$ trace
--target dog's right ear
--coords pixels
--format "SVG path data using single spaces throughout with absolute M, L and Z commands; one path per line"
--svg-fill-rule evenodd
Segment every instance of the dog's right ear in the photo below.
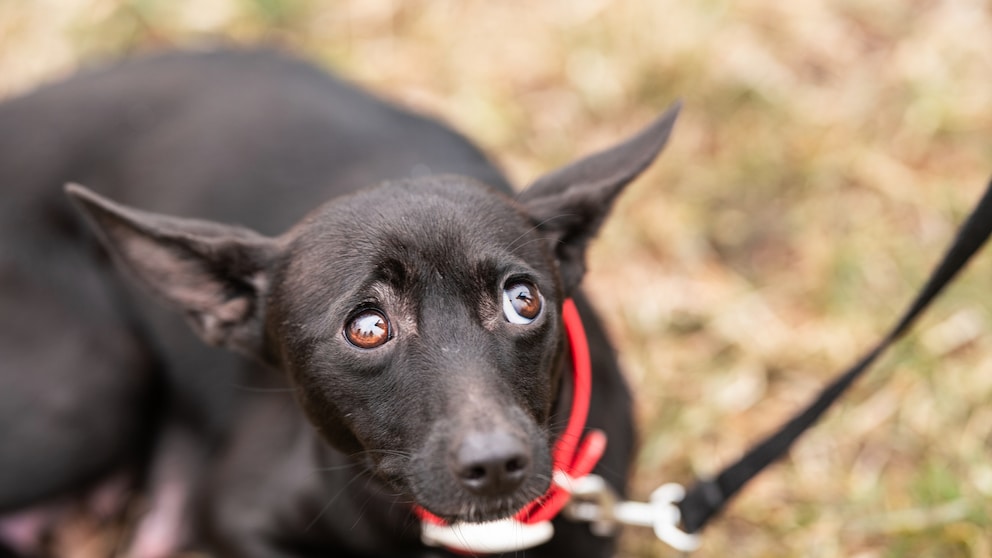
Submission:
M 277 241 L 244 228 L 199 220 L 178 218 L 141 211 L 116 203 L 76 184 L 68 184 L 65 191 L 79 206 L 116 262 L 128 271 L 153 293 L 184 313 L 198 335 L 209 344 L 222 346 L 262 358 L 263 303 L 268 284 L 268 268 L 278 252 Z
M 536 227 L 550 238 L 555 253 L 566 294 L 570 294 L 578 286 L 585 269 L 585 253 L 589 240 L 595 235 L 618 195 L 624 187 L 650 165 L 666 144 L 681 107 L 677 102 L 650 125 L 623 143 L 587 157 L 541 177 L 521 192 L 518 199 Z

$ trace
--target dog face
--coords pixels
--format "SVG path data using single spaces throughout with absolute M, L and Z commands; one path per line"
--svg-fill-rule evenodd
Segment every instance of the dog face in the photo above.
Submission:
M 281 363 L 299 389 L 300 399 L 313 424 L 337 447 L 365 457 L 380 474 L 432 512 L 445 517 L 480 520 L 509 515 L 547 489 L 550 467 L 548 422 L 562 337 L 559 313 L 563 288 L 548 244 L 526 214 L 503 195 L 460 177 L 436 177 L 381 186 L 327 205 L 300 227 L 287 248 L 288 261 L 272 281 L 267 325 Z
M 549 413 L 557 395 L 564 341 L 560 312 L 562 301 L 577 287 L 583 273 L 585 248 L 621 189 L 647 167 L 665 144 L 678 111 L 677 105 L 637 136 L 620 145 L 542 177 L 514 199 L 466 178 L 442 176 L 388 183 L 328 202 L 279 238 L 267 238 L 243 228 L 152 214 L 121 206 L 76 185 L 67 189 L 95 226 L 116 261 L 159 296 L 180 309 L 205 341 L 255 356 L 287 372 L 306 415 L 331 446 L 366 463 L 375 474 L 431 512 L 450 521 L 487 521 L 509 516 L 547 489 L 551 476 Z

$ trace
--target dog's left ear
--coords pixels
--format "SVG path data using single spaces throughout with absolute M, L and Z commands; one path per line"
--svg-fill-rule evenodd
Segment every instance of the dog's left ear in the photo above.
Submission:
M 636 135 L 618 145 L 587 157 L 541 177 L 521 192 L 517 197 L 538 228 L 550 236 L 558 262 L 565 292 L 572 293 L 580 282 L 585 270 L 585 252 L 589 241 L 596 233 L 621 190 L 650 165 L 666 144 L 682 104 L 676 101 L 662 116 Z
M 262 307 L 268 284 L 268 269 L 279 252 L 277 241 L 241 227 L 193 219 L 186 219 L 137 210 L 112 201 L 76 184 L 67 184 L 66 192 L 77 204 L 93 226 L 115 261 L 154 294 L 184 314 L 194 330 L 205 342 L 262 358 Z

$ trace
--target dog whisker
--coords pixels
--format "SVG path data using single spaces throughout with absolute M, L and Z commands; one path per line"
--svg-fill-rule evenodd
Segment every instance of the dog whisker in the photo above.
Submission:
M 364 501 L 356 516 L 355 520 L 352 524 L 349 530 L 352 531 L 356 528 L 363 518 L 369 504 L 371 500 L 371 496 Z
M 529 244 L 534 243 L 547 242 L 547 238 L 539 237 L 537 238 L 533 238 L 526 241 L 517 243 L 509 249 L 516 254 L 519 249 Z
M 384 455 L 394 456 L 409 460 L 413 458 L 413 453 L 387 449 L 367 449 L 350 455 L 349 457 L 353 459 L 359 459 L 369 455 L 377 454 Z
M 273 388 L 265 387 L 260 387 L 235 384 L 233 387 L 238 390 L 253 393 L 295 393 L 297 388 L 287 387 L 271 387 Z
M 348 463 L 318 468 L 313 469 L 313 472 L 321 473 L 324 472 L 332 472 L 339 471 L 356 467 L 364 467 L 367 471 L 367 467 L 364 463 L 358 462 L 354 462 L 352 463 Z
M 546 223 L 549 220 L 545 220 L 533 226 L 524 232 L 522 233 L 507 246 L 508 250 L 515 253 L 515 251 L 518 246 L 518 242 L 529 235 L 533 232 L 540 229 L 540 226 Z M 534 240 L 529 238 L 528 243 L 530 240 Z
M 329 500 L 304 529 L 304 532 L 308 532 L 319 520 L 342 494 L 357 480 L 363 475 L 360 473 L 352 477 L 352 479 L 345 483 Z
M 559 218 L 568 217 L 574 217 L 578 214 L 567 213 L 563 213 L 542 220 L 523 233 L 522 233 L 512 242 L 508 246 L 508 250 L 516 254 L 516 249 L 526 244 L 527 243 L 518 244 L 519 241 L 533 232 L 533 231 L 538 230 L 544 225 Z M 542 240 L 539 238 L 537 239 L 531 239 L 527 241 L 529 242 L 536 240 Z

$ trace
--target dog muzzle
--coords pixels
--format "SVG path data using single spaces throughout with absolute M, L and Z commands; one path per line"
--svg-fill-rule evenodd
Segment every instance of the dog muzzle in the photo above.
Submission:
M 571 349 L 573 364 L 573 402 L 566 429 L 556 442 L 552 455 L 554 468 L 553 481 L 547 492 L 527 505 L 512 518 L 486 523 L 448 523 L 417 505 L 414 510 L 421 520 L 423 542 L 428 545 L 444 547 L 456 553 L 481 554 L 493 554 L 523 550 L 543 544 L 552 538 L 554 531 L 551 521 L 568 504 L 576 481 L 589 475 L 604 453 L 607 441 L 605 433 L 599 430 L 591 430 L 584 434 L 591 396 L 591 363 L 587 339 L 576 307 L 572 299 L 566 299 L 562 306 L 563 320 Z

